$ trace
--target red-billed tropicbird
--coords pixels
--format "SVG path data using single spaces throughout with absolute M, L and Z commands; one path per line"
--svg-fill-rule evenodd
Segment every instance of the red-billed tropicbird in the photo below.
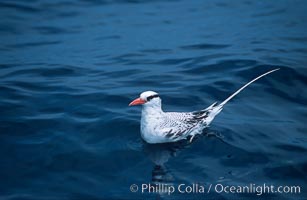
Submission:
M 219 104 L 216 102 L 207 108 L 203 110 L 191 112 L 164 112 L 161 107 L 161 99 L 159 96 L 159 94 L 153 91 L 146 91 L 140 94 L 140 97 L 131 102 L 128 106 L 138 105 L 142 105 L 141 128 L 141 135 L 144 140 L 149 143 L 162 143 L 175 142 L 184 139 L 186 139 L 191 136 L 190 143 L 196 134 L 201 134 L 203 129 L 209 126 L 209 125 L 217 114 L 222 110 L 224 105 L 231 99 L 249 85 L 260 78 L 273 72 L 280 69 L 274 69 L 259 76 L 254 79 L 246 84 L 226 99 L 221 103 Z

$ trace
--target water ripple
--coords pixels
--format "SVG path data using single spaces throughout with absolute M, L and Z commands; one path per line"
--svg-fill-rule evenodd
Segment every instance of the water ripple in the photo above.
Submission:
M 208 50 L 215 49 L 223 49 L 228 47 L 231 45 L 217 44 L 194 44 L 196 45 L 191 45 L 183 46 L 180 48 L 187 50 L 199 50 L 210 49 Z

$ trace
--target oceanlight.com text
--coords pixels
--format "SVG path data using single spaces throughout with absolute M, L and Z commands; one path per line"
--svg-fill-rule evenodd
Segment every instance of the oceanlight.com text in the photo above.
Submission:
M 271 184 L 262 183 L 264 184 L 254 184 L 252 183 L 244 185 L 230 185 L 218 183 L 216 184 L 208 184 L 204 185 L 196 183 L 190 184 L 184 184 L 184 183 L 176 185 L 172 184 L 166 184 L 160 183 L 158 184 L 148 183 L 138 185 L 133 183 L 130 187 L 130 192 L 153 193 L 165 193 L 169 195 L 174 193 L 195 194 L 204 194 L 215 193 L 222 194 L 220 193 L 231 194 L 254 194 L 258 196 L 265 194 L 301 194 L 301 186 L 295 185 L 280 185 L 276 186 Z

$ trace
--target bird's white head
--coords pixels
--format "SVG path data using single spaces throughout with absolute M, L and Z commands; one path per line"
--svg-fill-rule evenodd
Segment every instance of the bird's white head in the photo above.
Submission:
M 132 101 L 129 105 L 130 106 L 138 105 L 142 105 L 148 107 L 161 107 L 161 100 L 158 93 L 157 93 L 153 91 L 146 91 L 142 93 L 141 93 L 139 98 L 136 99 Z

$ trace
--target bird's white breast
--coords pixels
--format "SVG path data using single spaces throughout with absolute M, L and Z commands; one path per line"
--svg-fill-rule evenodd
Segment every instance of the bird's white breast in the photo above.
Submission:
M 161 126 L 164 120 L 163 112 L 161 111 L 153 110 L 149 108 L 145 109 L 142 110 L 141 124 L 141 135 L 144 140 L 149 143 L 159 143 L 168 142 L 169 139 L 165 137 L 162 131 Z

